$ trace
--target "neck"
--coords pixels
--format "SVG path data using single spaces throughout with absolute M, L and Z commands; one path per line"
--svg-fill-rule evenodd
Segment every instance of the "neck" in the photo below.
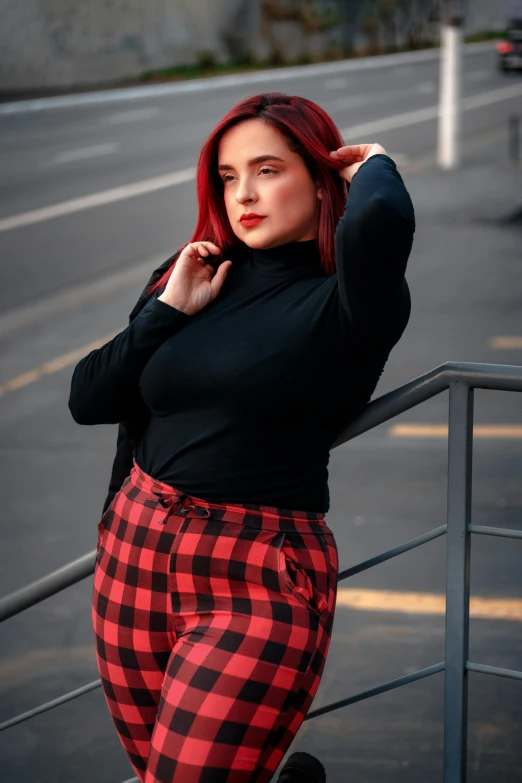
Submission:
M 312 238 L 311 240 L 289 242 L 271 248 L 249 249 L 248 256 L 248 263 L 253 272 L 266 276 L 294 278 L 292 277 L 315 276 L 324 274 L 321 264 L 321 260 L 317 240 Z

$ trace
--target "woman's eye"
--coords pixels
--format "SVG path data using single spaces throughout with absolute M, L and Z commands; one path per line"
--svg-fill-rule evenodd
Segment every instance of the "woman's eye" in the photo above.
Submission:
M 260 174 L 266 174 L 270 175 L 279 173 L 277 171 L 268 167 L 262 167 L 259 171 Z M 234 175 L 230 174 L 226 174 L 222 176 L 222 181 L 226 184 L 231 182 L 235 179 Z

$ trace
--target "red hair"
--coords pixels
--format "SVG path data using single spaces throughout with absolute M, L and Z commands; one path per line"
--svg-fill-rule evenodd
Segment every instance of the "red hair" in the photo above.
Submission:
M 328 153 L 344 145 L 340 132 L 328 114 L 316 104 L 308 99 L 276 92 L 259 94 L 244 99 L 229 111 L 208 137 L 202 148 L 197 165 L 196 186 L 199 209 L 197 224 L 190 242 L 206 240 L 214 242 L 223 250 L 218 261 L 225 260 L 248 246 L 234 235 L 227 216 L 223 196 L 223 182 L 218 173 L 218 145 L 225 132 L 230 128 L 248 119 L 260 119 L 271 124 L 286 138 L 289 148 L 301 156 L 313 179 L 322 188 L 322 199 L 320 205 L 317 242 L 323 268 L 327 274 L 335 273 L 335 254 L 334 235 L 336 226 L 343 212 L 348 190 L 347 182 L 337 174 L 346 164 L 332 159 Z M 178 256 L 187 243 L 178 249 L 171 265 L 158 281 L 148 289 L 150 293 L 166 285 Z

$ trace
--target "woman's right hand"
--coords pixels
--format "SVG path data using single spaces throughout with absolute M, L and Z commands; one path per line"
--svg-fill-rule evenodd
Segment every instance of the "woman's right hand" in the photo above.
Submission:
M 221 251 L 219 247 L 210 241 L 200 241 L 187 244 L 177 259 L 165 289 L 158 299 L 188 315 L 193 315 L 213 301 L 220 291 L 232 262 L 228 260 L 221 263 L 215 272 L 211 264 L 205 262 L 209 255 L 218 255 Z
M 388 154 L 384 148 L 378 143 L 364 144 L 344 146 L 330 152 L 330 156 L 339 161 L 345 162 L 349 165 L 339 171 L 339 175 L 349 183 L 351 183 L 352 178 L 359 169 L 371 156 L 379 154 Z

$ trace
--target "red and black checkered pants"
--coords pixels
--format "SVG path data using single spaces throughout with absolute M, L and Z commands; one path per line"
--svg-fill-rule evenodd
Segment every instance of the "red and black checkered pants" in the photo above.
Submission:
M 338 557 L 335 540 L 321 513 L 294 511 L 258 505 L 218 505 L 187 495 L 145 474 L 136 464 L 100 521 L 93 595 L 93 617 L 98 665 L 106 698 L 116 729 L 138 778 L 144 783 L 263 783 L 271 780 L 309 709 L 319 685 L 331 637 L 337 591 Z

